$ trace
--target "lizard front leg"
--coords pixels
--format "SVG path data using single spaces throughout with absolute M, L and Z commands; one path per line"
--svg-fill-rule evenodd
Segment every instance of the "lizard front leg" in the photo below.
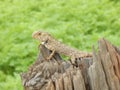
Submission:
M 45 59 L 50 60 L 52 58 L 55 53 L 55 50 L 52 50 L 52 53 Z

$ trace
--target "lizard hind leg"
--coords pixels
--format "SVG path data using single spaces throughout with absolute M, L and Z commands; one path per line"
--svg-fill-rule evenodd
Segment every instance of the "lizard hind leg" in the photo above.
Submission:
M 74 68 L 74 66 L 77 67 L 78 66 L 76 62 L 77 58 L 73 57 L 71 57 L 70 61 L 73 66 Z

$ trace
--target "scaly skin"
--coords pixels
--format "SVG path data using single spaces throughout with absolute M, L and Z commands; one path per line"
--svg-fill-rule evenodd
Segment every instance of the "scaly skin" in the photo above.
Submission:
M 38 31 L 34 31 L 36 32 L 33 32 L 32 37 L 39 40 L 42 44 L 44 44 L 46 48 L 52 51 L 52 55 L 51 53 L 50 57 L 47 58 L 50 59 L 54 54 L 54 52 L 56 52 L 64 55 L 70 57 L 70 58 L 73 64 L 75 61 L 75 59 L 79 58 L 88 57 L 92 57 L 92 54 L 90 53 L 82 52 L 67 46 L 68 45 L 63 44 L 60 42 L 56 40 L 49 34 L 45 32 Z

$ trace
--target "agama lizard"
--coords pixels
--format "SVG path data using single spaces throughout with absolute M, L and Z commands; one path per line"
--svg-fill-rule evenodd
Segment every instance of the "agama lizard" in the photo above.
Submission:
M 92 57 L 92 54 L 90 53 L 80 51 L 67 46 L 68 45 L 63 44 L 60 42 L 54 39 L 51 35 L 46 32 L 39 31 L 35 31 L 32 33 L 32 37 L 39 40 L 41 43 L 41 44 L 45 45 L 46 48 L 52 51 L 52 52 L 48 58 L 46 59 L 51 59 L 55 52 L 62 54 L 66 56 L 70 57 L 72 63 L 75 63 L 75 60 L 80 58 L 87 57 Z

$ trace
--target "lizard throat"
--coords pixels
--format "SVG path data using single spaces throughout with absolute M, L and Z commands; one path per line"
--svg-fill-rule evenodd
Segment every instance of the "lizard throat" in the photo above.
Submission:
M 45 42 L 41 42 L 42 45 L 45 45 Z

